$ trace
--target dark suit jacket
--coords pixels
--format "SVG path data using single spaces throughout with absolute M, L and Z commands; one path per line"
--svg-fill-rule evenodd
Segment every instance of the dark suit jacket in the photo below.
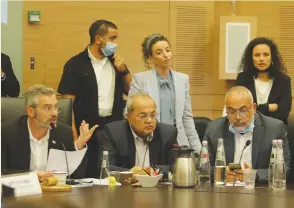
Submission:
M 84 51 L 73 57 L 66 62 L 60 83 L 59 82 L 58 92 L 61 94 L 71 94 L 77 96 L 73 104 L 73 110 L 75 114 L 75 121 L 77 130 L 79 131 L 79 126 L 83 120 L 87 121 L 91 127 L 97 124 L 101 127 L 102 124 L 99 117 L 98 95 L 99 93 L 95 72 L 88 54 L 88 50 L 87 47 Z M 113 120 L 119 120 L 123 119 L 123 110 L 124 106 L 123 93 L 123 84 L 121 75 L 115 70 L 116 74 L 115 81 L 115 87 L 113 108 L 112 112 Z M 113 61 L 109 58 L 112 63 L 113 65 Z
M 127 120 L 123 120 L 110 123 L 105 125 L 104 130 L 97 133 L 97 137 L 99 142 L 99 158 L 100 160 L 99 165 L 101 165 L 102 155 L 103 151 L 109 151 L 109 161 L 110 165 L 117 166 L 129 169 L 135 165 L 136 149 L 133 135 L 129 124 Z M 157 165 L 170 165 L 174 162 L 171 156 L 172 145 L 177 143 L 177 132 L 176 128 L 170 125 L 165 124 L 157 123 L 157 127 L 153 133 L 153 138 L 149 146 L 150 164 Z
M 75 120 L 76 128 L 79 134 L 79 127 L 83 119 L 89 123 L 90 128 L 98 123 L 100 129 L 102 129 L 104 123 L 99 116 L 98 95 L 100 92 L 98 88 L 95 72 L 88 54 L 88 50 L 87 47 L 84 51 L 73 57 L 68 60 L 65 65 L 61 80 L 59 84 L 58 91 L 61 94 L 70 94 L 76 96 L 75 100 L 73 104 L 73 111 L 75 116 Z M 123 118 L 123 109 L 125 105 L 125 102 L 123 98 L 123 82 L 121 74 L 115 69 L 116 74 L 115 77 L 115 81 L 114 100 L 112 112 L 111 121 L 122 120 Z M 87 155 L 88 159 L 87 177 L 95 177 L 95 174 L 92 168 L 97 165 L 97 161 L 95 157 L 96 152 L 97 141 L 93 138 L 88 141 L 88 145 Z M 113 61 L 110 56 L 109 59 L 113 65 Z
M 257 170 L 257 174 L 260 182 L 268 182 L 268 171 L 270 155 L 271 154 L 272 142 L 273 139 L 283 139 L 283 150 L 285 163 L 287 172 L 287 176 L 289 176 L 290 166 L 291 160 L 289 147 L 289 143 L 287 138 L 287 134 L 284 123 L 282 121 L 265 116 L 260 113 L 256 113 L 254 123 L 255 125 L 253 133 L 252 144 L 252 168 Z M 208 142 L 211 158 L 211 164 L 213 167 L 216 155 L 216 151 L 218 143 L 218 138 L 223 138 L 227 165 L 234 162 L 235 143 L 234 134 L 229 131 L 229 122 L 226 116 L 213 121 L 208 124 L 204 138 Z
M 1 81 L 1 96 L 4 97 L 18 97 L 19 95 L 20 90 L 20 86 L 18 81 L 13 71 L 11 62 L 9 56 L 5 55 L 6 54 L 1 53 L 1 68 L 3 72 L 4 72 L 6 76 L 5 80 Z
M 282 74 L 274 78 L 272 89 L 271 87 L 271 90 L 268 99 L 268 103 L 264 104 L 258 105 L 257 110 L 263 114 L 267 116 L 275 118 L 281 120 L 286 124 L 287 124 L 287 120 L 291 109 L 292 102 L 291 83 L 291 79 L 288 75 L 284 74 Z M 236 85 L 243 86 L 250 90 L 253 96 L 255 104 L 256 102 L 257 104 L 256 89 L 254 83 L 254 78 L 248 73 L 243 72 L 239 73 L 237 78 Z M 271 104 L 274 103 L 278 104 L 278 110 L 274 112 L 270 112 L 269 109 L 269 105 L 267 104 Z
M 2 124 L 1 129 L 1 171 L 6 174 L 21 171 L 29 171 L 30 167 L 30 158 L 31 154 L 30 145 L 29 133 L 27 125 L 27 121 L 28 117 L 25 115 L 17 119 L 10 120 Z M 65 124 L 58 122 L 57 128 L 50 130 L 50 135 L 48 143 L 48 154 L 50 149 L 64 150 L 62 146 L 61 141 L 62 141 L 67 151 L 75 151 L 73 136 L 71 127 Z M 82 178 L 84 173 L 85 162 L 84 160 L 79 167 L 72 175 L 73 178 Z M 52 142 L 54 139 L 55 143 Z

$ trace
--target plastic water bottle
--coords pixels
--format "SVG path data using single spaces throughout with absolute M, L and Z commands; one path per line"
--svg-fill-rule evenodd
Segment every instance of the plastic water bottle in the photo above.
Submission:
M 217 149 L 215 162 L 214 173 L 214 186 L 225 186 L 225 179 L 226 165 L 226 161 L 224 148 L 223 139 L 221 138 L 218 139 L 218 144 Z
M 200 155 L 199 175 L 199 183 L 202 184 L 206 184 L 210 185 L 210 163 L 209 156 L 208 145 L 207 141 L 203 141 L 202 144 L 202 149 Z
M 101 169 L 100 175 L 100 179 L 103 179 L 108 178 L 109 170 L 109 164 L 108 151 L 103 151 L 103 157 Z
M 272 143 L 272 148 L 270 158 L 268 173 L 268 184 L 269 188 L 272 188 L 273 186 L 273 180 L 274 170 L 274 166 L 276 158 L 277 146 L 277 140 L 273 140 Z
M 278 140 L 277 143 L 276 159 L 274 164 L 274 168 L 273 185 L 273 189 L 276 190 L 285 190 L 286 188 L 286 172 L 284 160 L 283 147 L 283 142 L 282 140 Z

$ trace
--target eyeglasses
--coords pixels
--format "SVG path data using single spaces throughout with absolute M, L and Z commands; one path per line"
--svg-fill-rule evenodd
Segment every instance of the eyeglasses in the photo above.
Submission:
M 245 117 L 246 113 L 249 112 L 249 111 L 252 106 L 252 104 L 249 106 L 244 106 L 237 110 L 235 109 L 229 108 L 231 107 L 226 107 L 226 111 L 229 117 L 230 116 L 237 116 L 237 114 L 238 112 L 241 117 Z
M 50 113 L 54 111 L 57 111 L 55 112 L 59 113 L 61 112 L 61 108 L 59 106 L 55 105 L 55 106 L 50 105 L 46 105 L 40 108 L 45 112 L 49 114 Z M 39 105 L 32 104 L 34 105 L 31 105 L 29 106 L 36 109 L 38 106 Z
M 138 119 L 143 120 L 147 120 L 149 118 L 152 120 L 156 120 L 158 114 L 156 113 L 149 114 L 141 113 L 136 115 L 132 113 L 129 114 L 131 114 L 138 118 Z

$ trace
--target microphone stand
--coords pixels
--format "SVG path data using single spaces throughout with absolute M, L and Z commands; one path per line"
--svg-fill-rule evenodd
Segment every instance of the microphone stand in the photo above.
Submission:
M 147 138 L 146 143 L 146 149 L 144 155 L 142 167 L 142 170 L 144 170 L 145 158 L 146 158 L 147 150 L 149 149 L 149 145 L 151 141 L 151 140 Z M 151 175 L 149 173 L 146 174 Z
M 64 151 L 65 155 L 66 164 L 67 170 L 67 175 L 69 183 L 69 185 L 73 184 L 71 182 L 69 171 L 69 168 L 67 156 L 67 152 L 64 144 L 62 141 L 60 141 Z M 55 130 L 56 132 L 56 128 L 54 124 L 52 123 L 50 123 L 51 129 Z
M 243 149 L 242 150 L 239 161 L 238 165 L 239 164 L 241 164 L 241 160 L 243 155 L 244 150 L 251 144 L 251 141 L 249 140 L 247 140 Z M 235 174 L 234 177 L 234 181 L 233 186 L 234 188 L 236 181 L 237 173 L 234 169 Z M 242 169 L 242 166 L 241 167 Z
M 62 141 L 61 143 L 62 145 L 64 150 L 66 162 L 67 169 L 67 173 L 68 177 L 69 185 L 71 185 L 71 181 L 69 171 L 69 169 L 67 157 L 67 152 L 65 147 Z

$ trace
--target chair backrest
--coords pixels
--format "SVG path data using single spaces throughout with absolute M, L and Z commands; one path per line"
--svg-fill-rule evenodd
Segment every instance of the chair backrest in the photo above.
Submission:
M 210 121 L 211 123 L 211 119 L 210 119 L 206 117 L 195 117 L 193 118 L 195 125 L 195 127 L 199 136 L 200 141 L 202 142 L 207 126 Z
M 290 150 L 291 154 L 291 170 L 290 174 L 289 181 L 294 181 L 294 115 L 292 114 L 290 114 L 288 118 L 288 125 L 286 125 L 286 129 L 288 134 L 287 136 L 289 141 Z
M 26 114 L 24 99 L 23 97 L 15 98 L 8 97 L 4 97 L 2 98 L 1 99 L 1 123 L 2 123 L 9 120 L 14 119 L 21 116 L 22 115 Z M 72 103 L 71 99 L 58 99 L 59 105 L 61 109 L 61 111 L 58 116 L 58 121 L 67 124 L 71 126 L 72 124 Z

